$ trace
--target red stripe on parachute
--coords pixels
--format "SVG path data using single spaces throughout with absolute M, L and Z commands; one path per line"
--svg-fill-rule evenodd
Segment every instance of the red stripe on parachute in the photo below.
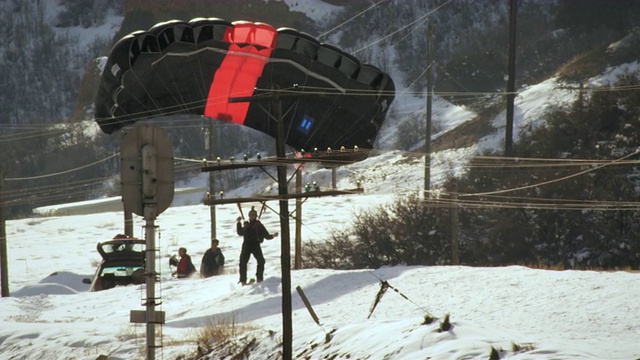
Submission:
M 271 52 L 274 47 L 277 33 L 273 27 L 264 23 L 256 23 L 244 21 L 233 22 L 234 27 L 229 29 L 225 35 L 225 39 L 231 43 L 229 50 L 220 67 L 216 72 L 210 87 L 205 108 L 204 115 L 220 120 L 243 124 L 250 104 L 249 102 L 229 103 L 228 97 L 244 97 L 253 95 L 256 83 L 269 59 Z

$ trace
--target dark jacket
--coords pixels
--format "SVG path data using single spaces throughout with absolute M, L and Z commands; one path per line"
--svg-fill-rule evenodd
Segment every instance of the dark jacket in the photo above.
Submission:
M 206 277 L 205 278 L 221 274 L 225 259 L 219 247 L 214 251 L 210 248 L 205 251 L 202 259 L 200 272 L 202 277 Z
M 275 237 L 269 233 L 262 223 L 258 219 L 250 222 L 245 221 L 243 226 L 239 221 L 237 224 L 237 234 L 244 237 L 244 242 L 248 244 L 258 244 L 262 243 L 264 239 L 270 240 Z

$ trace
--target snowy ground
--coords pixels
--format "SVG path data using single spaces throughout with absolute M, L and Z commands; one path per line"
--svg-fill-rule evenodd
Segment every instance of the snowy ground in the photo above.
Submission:
M 293 358 L 318 359 L 487 359 L 492 347 L 500 351 L 503 359 L 640 359 L 640 274 L 623 272 L 567 271 L 534 270 L 522 267 L 476 268 L 461 266 L 427 267 L 398 266 L 373 270 L 341 271 L 310 269 L 292 271 Z M 89 294 L 80 279 L 91 276 L 99 259 L 95 246 L 97 241 L 106 240 L 123 230 L 123 215 L 120 211 L 73 216 L 38 218 L 9 221 L 7 232 L 11 297 L 0 299 L 0 359 L 95 359 L 100 355 L 110 355 L 109 359 L 141 359 L 145 357 L 145 326 L 128 323 L 130 310 L 143 310 L 144 286 L 121 287 Z M 214 278 L 179 280 L 171 277 L 167 259 L 180 246 L 187 247 L 197 268 L 210 238 L 209 208 L 201 205 L 168 208 L 156 221 L 162 283 L 159 288 L 166 317 L 158 358 L 171 359 L 195 353 L 197 333 L 204 325 L 236 323 L 254 329 L 243 333 L 242 345 L 254 337 L 258 340 L 250 352 L 252 359 L 280 359 L 282 334 L 281 237 L 262 244 L 267 262 L 264 283 L 245 287 L 237 286 L 237 263 L 242 239 L 235 234 L 234 220 L 239 214 L 236 204 L 216 206 L 217 234 L 226 257 L 228 274 Z M 325 198 L 310 198 L 303 204 L 302 242 L 325 240 L 332 229 L 349 226 L 357 211 L 393 201 L 396 193 L 420 187 L 423 168 L 421 163 L 403 161 L 400 153 L 391 152 L 341 170 L 339 188 L 350 188 L 349 173 L 364 181 L 365 194 Z M 436 178 L 451 170 L 454 161 L 463 161 L 468 149 L 435 154 L 434 159 L 442 159 L 433 174 Z M 301 286 L 321 321 L 315 324 L 294 288 Z M 369 319 L 369 313 L 383 279 L 399 292 L 388 290 Z M 278 216 L 267 209 L 261 220 L 271 232 L 279 230 Z M 318 170 L 308 175 L 326 185 L 326 171 Z M 143 237 L 143 219 L 135 217 L 135 235 Z M 446 331 L 438 330 L 447 313 L 454 327 Z M 205 359 L 229 358 L 216 351 Z M 431 324 L 423 324 L 428 315 L 437 319 Z M 250 262 L 249 274 L 254 273 L 254 260 Z
M 310 269 L 292 271 L 293 345 L 294 358 L 324 359 L 488 359 L 491 346 L 502 351 L 502 359 L 640 359 L 640 274 L 622 272 L 564 271 L 536 270 L 522 267 L 476 268 L 462 266 L 416 267 L 398 266 L 373 270 L 342 271 Z M 80 279 L 90 276 L 99 257 L 95 250 L 95 241 L 109 238 L 122 229 L 122 213 L 113 212 L 90 215 L 18 220 L 8 222 L 11 297 L 0 299 L 0 359 L 95 359 L 102 353 L 112 359 L 140 359 L 145 357 L 145 326 L 129 324 L 129 310 L 143 310 L 144 286 L 120 287 L 90 294 Z M 162 329 L 164 347 L 158 351 L 158 358 L 172 359 L 195 352 L 196 330 L 209 323 L 237 323 L 250 325 L 254 330 L 242 335 L 257 338 L 257 346 L 251 350 L 251 359 L 277 359 L 282 335 L 280 249 L 280 238 L 265 242 L 263 246 L 267 260 L 265 280 L 262 284 L 243 287 L 237 285 L 237 261 L 241 240 L 233 231 L 234 219 L 238 214 L 236 206 L 217 207 L 218 233 L 227 261 L 229 274 L 213 278 L 179 280 L 171 277 L 167 259 L 179 245 L 187 247 L 197 267 L 207 244 L 209 210 L 204 205 L 170 208 L 158 218 L 161 279 L 160 291 L 167 320 Z M 304 205 L 303 239 L 308 240 L 322 239 L 331 228 L 347 224 L 354 210 L 391 200 L 391 196 L 357 195 L 346 197 L 308 200 Z M 303 289 L 320 320 L 320 325 L 314 323 L 295 289 L 298 285 Z M 391 289 L 384 295 L 370 318 L 369 312 L 380 287 L 381 278 L 400 292 Z M 273 232 L 278 227 L 276 214 L 266 212 L 261 219 Z M 454 327 L 441 333 L 438 328 L 448 313 Z M 423 324 L 426 315 L 438 318 L 432 324 Z M 523 348 L 521 352 L 513 352 L 514 343 Z M 136 230 L 144 223 L 136 218 Z

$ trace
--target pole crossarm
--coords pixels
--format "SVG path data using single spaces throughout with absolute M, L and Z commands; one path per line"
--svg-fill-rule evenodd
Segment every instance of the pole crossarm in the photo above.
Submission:
M 309 198 L 342 195 L 348 195 L 365 192 L 363 188 L 357 188 L 355 189 L 337 190 L 315 191 L 277 195 L 264 195 L 253 197 L 229 198 L 208 198 L 203 201 L 204 205 L 212 205 L 231 204 L 253 202 L 262 202 L 278 200 L 303 199 Z
M 281 158 L 273 156 L 256 159 L 237 160 L 239 159 L 212 160 L 204 159 L 203 162 L 202 172 L 206 172 L 256 167 L 273 166 L 278 166 L 291 164 L 312 163 L 320 162 L 327 167 L 337 167 L 354 163 L 369 155 L 372 149 L 338 149 L 329 151 L 324 150 L 320 150 L 309 153 L 310 157 L 294 158 L 296 157 L 287 157 Z

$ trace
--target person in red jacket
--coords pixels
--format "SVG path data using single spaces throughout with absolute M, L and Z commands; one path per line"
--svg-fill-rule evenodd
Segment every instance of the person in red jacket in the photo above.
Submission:
M 241 223 L 242 217 L 237 217 L 237 234 L 244 237 L 239 263 L 240 273 L 239 283 L 243 285 L 247 284 L 247 264 L 252 254 L 257 262 L 256 282 L 263 282 L 264 267 L 265 261 L 260 244 L 262 243 L 264 239 L 270 240 L 279 235 L 278 232 L 270 234 L 261 222 L 257 218 L 257 213 L 253 206 L 249 213 L 249 221 L 245 221 L 244 224 Z
M 184 278 L 188 277 L 196 271 L 196 269 L 191 260 L 191 256 L 187 254 L 186 248 L 182 247 L 178 249 L 178 254 L 180 259 L 177 265 L 177 269 L 176 273 L 178 278 Z

